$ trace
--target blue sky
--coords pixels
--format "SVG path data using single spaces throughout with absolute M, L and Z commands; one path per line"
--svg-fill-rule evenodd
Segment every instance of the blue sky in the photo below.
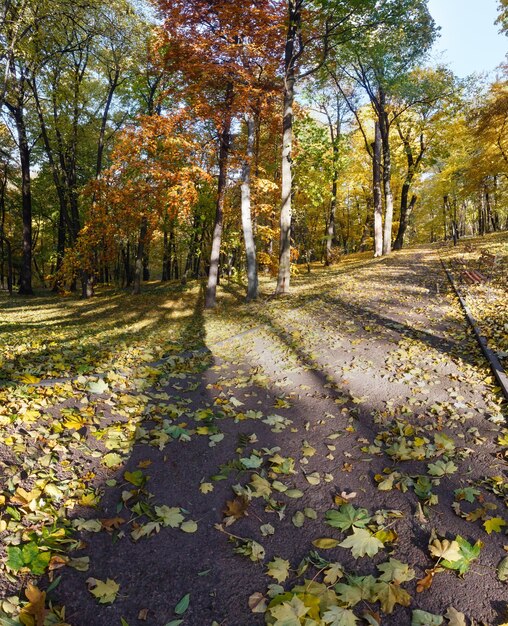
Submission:
M 508 37 L 498 33 L 498 26 L 494 24 L 497 14 L 497 0 L 429 0 L 429 9 L 436 22 L 441 28 L 441 36 L 434 46 L 433 51 L 437 61 L 447 64 L 460 77 L 464 77 L 474 72 L 493 71 L 495 67 L 505 60 L 505 56 L 508 51 Z

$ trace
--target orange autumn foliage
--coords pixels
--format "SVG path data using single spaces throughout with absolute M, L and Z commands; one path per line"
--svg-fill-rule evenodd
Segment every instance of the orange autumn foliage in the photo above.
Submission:
M 199 185 L 211 177 L 198 165 L 200 148 L 190 129 L 186 112 L 182 110 L 174 116 L 143 116 L 121 133 L 112 154 L 112 166 L 87 190 L 94 198 L 85 226 L 80 233 L 77 245 L 67 252 L 63 270 L 67 277 L 79 270 L 93 272 L 98 263 L 112 261 L 118 253 L 119 247 L 133 235 L 138 236 L 143 219 L 148 223 L 146 241 L 150 240 L 156 230 L 161 229 L 168 219 L 187 215 L 198 199 Z
M 224 114 L 237 114 L 245 111 L 262 101 L 267 94 L 280 89 L 277 77 L 283 56 L 284 3 L 267 0 L 248 0 L 244 2 L 233 0 L 155 0 L 164 20 L 158 39 L 158 49 L 166 69 L 172 76 L 174 93 L 179 93 L 190 103 L 195 114 L 203 119 L 212 119 L 217 127 L 222 128 Z M 224 97 L 227 86 L 233 91 L 233 98 L 229 100 Z

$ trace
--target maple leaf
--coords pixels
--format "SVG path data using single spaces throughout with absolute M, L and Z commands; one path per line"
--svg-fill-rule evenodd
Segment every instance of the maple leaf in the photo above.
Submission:
M 330 526 L 345 531 L 353 527 L 360 528 L 364 528 L 372 519 L 367 510 L 362 508 L 357 508 L 348 503 L 340 506 L 338 510 L 329 510 L 325 513 L 326 523 Z
M 470 487 L 464 487 L 466 488 L 461 488 L 454 491 L 454 494 L 457 501 L 464 500 L 471 503 L 475 502 L 476 497 L 480 495 L 480 491 L 478 489 Z
M 118 467 L 122 465 L 124 461 L 123 457 L 116 453 L 111 452 L 108 453 L 102 458 L 101 463 L 110 469 Z
M 168 507 L 166 504 L 161 506 L 155 506 L 154 509 L 156 514 L 161 521 L 163 526 L 167 527 L 176 528 L 180 526 L 184 520 L 184 517 L 179 507 Z
M 101 377 L 96 381 L 90 381 L 87 385 L 87 389 L 90 393 L 97 394 L 101 394 L 105 393 L 109 391 L 109 387 L 107 383 Z
M 410 605 L 411 601 L 411 597 L 407 591 L 401 588 L 398 584 L 379 581 L 373 585 L 373 592 L 375 599 L 379 601 L 384 612 L 389 614 L 392 613 L 395 605 L 399 604 L 406 607 Z
M 44 626 L 45 618 L 49 611 L 45 609 L 46 592 L 40 591 L 37 587 L 30 583 L 29 582 L 25 591 L 25 595 L 29 602 L 30 603 L 21 609 L 20 616 L 21 620 L 23 615 L 34 617 L 36 626 Z M 23 619 L 21 623 L 25 623 Z
M 486 531 L 489 535 L 493 532 L 500 532 L 503 527 L 507 525 L 506 521 L 502 518 L 498 517 L 488 518 L 484 521 L 483 525 Z
M 302 455 L 305 457 L 310 457 L 314 456 L 316 452 L 316 448 L 315 448 L 309 444 L 306 440 L 304 440 L 302 446 Z
M 335 587 L 336 592 L 341 602 L 351 607 L 363 600 L 367 602 L 373 602 L 373 587 L 376 581 L 374 577 L 370 575 L 366 576 L 359 576 L 347 575 L 347 583 L 338 583 Z
M 449 569 L 456 570 L 462 576 L 467 572 L 472 561 L 478 558 L 483 544 L 480 540 L 473 545 L 460 536 L 457 536 L 455 542 L 459 547 L 459 558 L 451 559 L 448 557 L 441 561 L 441 565 Z
M 126 471 L 124 475 L 125 480 L 137 487 L 140 487 L 144 485 L 149 478 L 143 474 L 141 470 L 136 470 L 132 472 Z
M 242 496 L 226 502 L 226 507 L 223 512 L 226 517 L 231 517 L 237 520 L 247 515 L 247 511 L 249 504 L 249 500 L 244 496 Z
M 382 542 L 371 534 L 369 530 L 363 529 L 353 528 L 353 534 L 348 537 L 342 542 L 338 546 L 351 549 L 354 558 L 366 556 L 373 556 L 379 552 L 384 546 Z
M 268 498 L 272 491 L 272 489 L 269 481 L 263 478 L 258 474 L 251 474 L 251 482 L 250 484 L 253 488 L 253 497 L 261 497 Z
M 342 608 L 335 606 L 333 606 L 323 613 L 323 620 L 325 624 L 332 626 L 355 626 L 358 622 L 358 620 L 354 613 L 351 610 Z
M 439 460 L 434 463 L 428 464 L 428 473 L 433 476 L 440 477 L 451 474 L 455 473 L 457 471 L 458 467 L 451 461 L 446 462 L 442 460 Z
M 379 579 L 380 580 L 386 582 L 392 582 L 399 584 L 413 580 L 415 576 L 415 571 L 406 564 L 401 562 L 396 559 L 390 558 L 390 560 L 377 566 L 379 571 L 383 572 Z
M 445 559 L 451 562 L 461 560 L 460 547 L 456 540 L 454 541 L 434 539 L 429 547 L 430 553 L 435 557 L 439 559 Z
M 340 579 L 344 576 L 344 571 L 340 563 L 331 563 L 329 567 L 324 571 L 325 575 L 323 580 L 325 584 L 329 585 L 333 585 Z
M 101 519 L 99 520 L 102 526 L 106 531 L 111 532 L 115 529 L 118 529 L 124 522 L 125 524 L 125 519 L 120 517 L 113 517 L 115 518 Z
M 274 626 L 301 626 L 301 618 L 303 617 L 309 612 L 310 608 L 306 606 L 303 601 L 296 596 L 293 596 L 290 602 L 285 602 L 269 609 L 269 611 L 274 619 L 275 618 Z
M 91 577 L 86 580 L 90 593 L 96 597 L 101 604 L 114 603 L 120 587 L 114 580 L 108 578 L 105 582 Z
M 48 551 L 42 551 L 36 543 L 30 541 L 21 547 L 17 546 L 8 546 L 7 550 L 8 554 L 8 558 L 7 565 L 16 572 L 24 568 L 28 568 L 34 575 L 42 575 L 48 566 L 51 559 L 51 553 Z
M 276 556 L 273 560 L 268 563 L 267 574 L 272 577 L 276 579 L 279 583 L 283 582 L 288 577 L 290 565 L 289 561 Z
M 454 607 L 450 606 L 446 611 L 445 616 L 449 621 L 448 626 L 466 626 L 466 622 L 465 615 L 454 608 Z

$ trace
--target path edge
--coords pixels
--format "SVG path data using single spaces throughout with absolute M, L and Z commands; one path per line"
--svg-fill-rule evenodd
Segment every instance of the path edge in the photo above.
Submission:
M 478 343 L 484 355 L 489 363 L 491 369 L 501 389 L 504 396 L 508 401 L 508 377 L 504 369 L 495 352 L 489 347 L 486 339 L 481 333 L 475 319 L 469 309 L 461 292 L 456 284 L 450 271 L 445 264 L 442 258 L 440 260 L 443 268 L 464 312 L 466 318 L 473 330 Z

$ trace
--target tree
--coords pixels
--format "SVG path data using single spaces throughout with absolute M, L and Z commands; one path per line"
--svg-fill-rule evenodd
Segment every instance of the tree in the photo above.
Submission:
M 129 241 L 132 235 L 136 236 L 133 293 L 138 295 L 141 290 L 142 267 L 144 251 L 156 229 L 163 230 L 165 222 L 181 215 L 186 215 L 197 200 L 199 183 L 207 180 L 206 173 L 192 162 L 198 148 L 190 130 L 186 113 L 182 111 L 175 116 L 142 116 L 136 123 L 126 127 L 119 137 L 112 155 L 112 165 L 101 178 L 90 186 L 89 193 L 95 197 L 86 225 L 80 233 L 78 243 L 65 271 L 74 272 L 78 269 L 91 273 L 96 272 L 98 263 L 107 263 L 123 250 L 124 242 Z
M 392 248 L 397 250 L 402 248 L 411 215 L 418 198 L 413 193 L 410 200 L 410 191 L 414 180 L 423 164 L 428 147 L 434 140 L 440 126 L 439 122 L 442 117 L 448 117 L 456 112 L 456 87 L 452 73 L 444 68 L 429 69 L 415 68 L 400 85 L 393 101 L 395 127 L 403 147 L 406 165 L 400 197 L 399 228 Z
M 496 22 L 500 27 L 500 32 L 503 32 L 508 35 L 508 0 L 498 0 L 498 16 Z
M 231 146 L 231 134 L 234 118 L 243 112 L 249 112 L 249 108 L 258 96 L 259 82 L 259 68 L 264 69 L 273 57 L 277 60 L 277 33 L 280 23 L 277 4 L 266 0 L 237 3 L 230 0 L 180 0 L 174 1 L 158 0 L 158 6 L 165 21 L 161 33 L 160 49 L 163 54 L 167 70 L 173 73 L 178 91 L 200 117 L 213 120 L 217 131 L 218 147 L 218 168 L 215 222 L 213 231 L 205 306 L 210 309 L 215 306 L 223 225 L 224 203 Z
M 402 79 L 426 53 L 430 48 L 437 33 L 435 25 L 426 5 L 426 0 L 399 0 L 391 4 L 391 16 L 362 38 L 343 48 L 337 61 L 344 71 L 365 90 L 377 118 L 381 140 L 382 152 L 382 176 L 384 200 L 384 224 L 382 254 L 389 254 L 391 250 L 393 212 L 392 171 L 390 140 L 391 126 L 400 112 L 394 112 L 391 101 Z M 394 20 L 395 15 L 399 15 L 399 21 Z M 408 101 L 407 106 L 412 106 Z

